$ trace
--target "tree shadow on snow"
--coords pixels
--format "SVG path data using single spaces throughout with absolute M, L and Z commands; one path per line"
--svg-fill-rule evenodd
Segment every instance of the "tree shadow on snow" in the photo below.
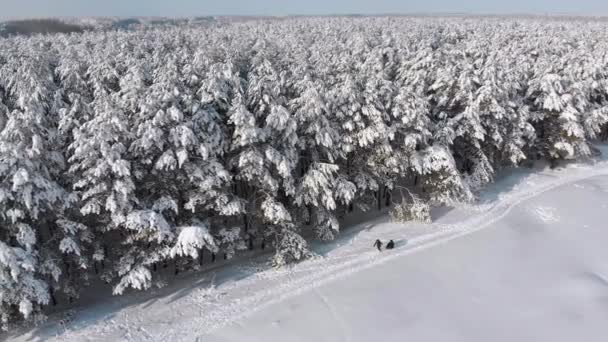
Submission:
M 404 247 L 408 245 L 408 240 L 406 239 L 396 239 L 398 240 L 394 240 L 395 246 L 395 248 L 399 248 Z
M 430 212 L 431 218 L 433 222 L 437 221 L 440 218 L 446 215 L 455 208 L 451 207 L 445 206 L 440 206 L 442 207 L 435 207 L 431 208 Z

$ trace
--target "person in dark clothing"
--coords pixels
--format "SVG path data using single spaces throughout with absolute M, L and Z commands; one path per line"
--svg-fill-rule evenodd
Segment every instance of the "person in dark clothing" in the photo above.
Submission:
M 395 245 L 393 240 L 391 240 L 387 243 L 386 248 L 387 249 L 393 249 Z
M 382 242 L 378 239 L 377 239 L 374 244 L 373 246 L 377 248 L 380 252 L 382 249 Z

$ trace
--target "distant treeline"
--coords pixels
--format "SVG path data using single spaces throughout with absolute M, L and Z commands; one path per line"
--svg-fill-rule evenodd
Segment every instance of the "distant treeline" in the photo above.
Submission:
M 0 37 L 6 37 L 20 35 L 67 33 L 79 33 L 87 31 L 102 30 L 132 30 L 138 27 L 161 26 L 166 26 L 192 24 L 197 24 L 213 22 L 215 17 L 198 17 L 178 19 L 174 18 L 164 18 L 160 17 L 156 18 L 97 18 L 88 20 L 83 22 L 77 21 L 76 22 L 64 21 L 60 19 L 31 19 L 0 22 Z
M 65 23 L 56 19 L 30 19 L 26 20 L 11 21 L 0 24 L 0 36 L 5 37 L 15 35 L 27 35 L 43 33 L 61 33 L 84 32 L 87 28 L 82 26 Z

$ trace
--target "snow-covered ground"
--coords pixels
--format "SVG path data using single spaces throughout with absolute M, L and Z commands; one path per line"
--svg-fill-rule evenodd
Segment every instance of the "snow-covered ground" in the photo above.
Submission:
M 266 268 L 263 257 L 251 262 L 232 265 L 202 275 L 191 275 L 162 289 L 113 298 L 74 311 L 72 320 L 59 325 L 60 316 L 52 318 L 37 329 L 11 336 L 10 340 L 105 341 L 393 341 L 603 341 L 608 339 L 608 226 L 608 164 L 604 161 L 592 164 L 573 165 L 557 170 L 516 170 L 502 177 L 483 193 L 479 204 L 448 210 L 435 210 L 435 224 L 391 224 L 386 216 L 349 228 L 334 243 L 314 245 L 318 258 L 279 270 Z M 397 249 L 380 253 L 371 247 L 376 238 L 396 240 Z
M 608 339 L 608 260 L 606 219 L 608 215 L 608 177 L 600 176 L 565 185 L 519 203 L 487 229 L 432 249 L 426 248 L 406 257 L 387 257 L 391 261 L 316 288 L 303 294 L 272 305 L 209 335 L 202 341 L 456 341 L 604 341 Z

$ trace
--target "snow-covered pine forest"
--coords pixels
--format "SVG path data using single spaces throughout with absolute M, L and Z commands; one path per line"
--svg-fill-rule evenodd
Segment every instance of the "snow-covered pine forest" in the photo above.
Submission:
M 103 31 L 0 39 L 0 324 L 4 330 L 21 320 L 39 321 L 58 296 L 75 300 L 86 285 L 100 280 L 111 284 L 117 296 L 130 288 L 144 290 L 152 286 L 162 265 L 169 262 L 184 271 L 197 268 L 205 254 L 230 257 L 261 243 L 273 249 L 272 263 L 279 266 L 309 257 L 308 238 L 331 240 L 339 234 L 341 220 L 352 212 L 391 205 L 396 220 L 428 220 L 429 207 L 474 201 L 476 191 L 487 185 L 500 170 L 542 158 L 554 164 L 595 154 L 592 142 L 608 135 L 608 22 L 597 20 L 474 18 L 301 18 L 168 27 L 141 27 L 133 31 Z

